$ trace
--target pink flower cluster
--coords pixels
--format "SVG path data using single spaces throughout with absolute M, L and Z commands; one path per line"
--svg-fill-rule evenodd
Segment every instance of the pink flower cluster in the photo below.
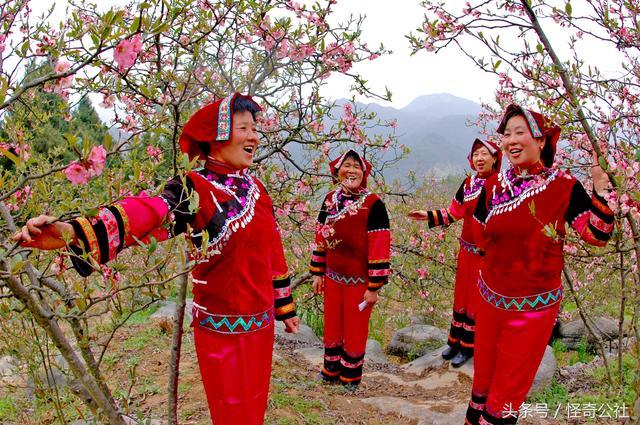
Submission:
M 130 68 L 135 62 L 138 55 L 142 50 L 142 42 L 140 34 L 137 34 L 130 39 L 121 40 L 114 51 L 114 59 L 119 65 L 119 70 L 121 73 Z
M 94 146 L 91 150 L 90 154 L 87 160 L 82 162 L 74 161 L 65 169 L 65 173 L 68 180 L 75 185 L 85 185 L 91 177 L 98 176 L 102 174 L 106 157 L 106 149 L 102 146 Z
M 341 72 L 346 73 L 352 66 L 355 53 L 355 47 L 353 42 L 349 41 L 342 45 L 339 45 L 335 42 L 330 43 L 323 52 L 322 57 L 322 62 L 330 69 L 337 69 Z
M 26 203 L 28 199 L 32 196 L 32 192 L 31 188 L 27 184 L 24 188 L 17 191 L 12 194 L 10 199 L 7 203 L 7 207 L 8 207 L 10 211 L 16 211 L 23 207 Z
M 57 94 L 66 99 L 68 97 L 68 93 L 67 89 L 71 87 L 73 83 L 74 77 L 73 75 L 69 75 L 57 79 L 53 88 L 53 92 Z M 54 74 L 63 74 L 70 70 L 70 63 L 64 60 L 60 60 L 55 63 L 54 69 Z
M 149 145 L 145 148 L 147 153 L 154 163 L 159 163 L 162 159 L 162 151 L 159 147 L 155 147 L 151 145 Z

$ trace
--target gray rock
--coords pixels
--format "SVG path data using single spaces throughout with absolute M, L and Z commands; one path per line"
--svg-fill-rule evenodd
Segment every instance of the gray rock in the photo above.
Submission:
M 318 367 L 322 366 L 323 362 L 323 358 L 324 352 L 323 348 L 317 347 L 305 347 L 303 348 L 297 349 L 293 352 L 301 356 L 309 363 L 313 366 Z
M 424 355 L 408 363 L 400 366 L 408 372 L 420 375 L 424 372 L 430 369 L 442 367 L 446 362 L 441 355 L 442 351 L 448 346 L 445 345 Z
M 383 351 L 381 344 L 376 340 L 370 339 L 367 340 L 365 356 L 365 361 L 374 363 L 383 364 L 387 364 L 388 362 L 386 356 Z
M 573 321 L 565 323 L 561 323 L 559 331 L 561 341 L 570 349 L 576 349 L 582 340 L 586 339 L 590 348 L 593 349 L 595 346 L 595 340 L 589 333 L 581 319 L 578 319 Z M 591 328 L 605 341 L 609 341 L 618 338 L 618 322 L 610 318 L 604 317 L 598 317 L 592 320 Z
M 318 338 L 310 327 L 304 324 L 300 324 L 298 333 L 294 334 L 285 332 L 285 327 L 283 321 L 276 321 L 275 327 L 275 331 L 276 339 L 280 339 L 306 345 L 312 346 L 321 344 L 320 338 Z
M 8 386 L 24 386 L 24 379 L 20 373 L 18 365 L 19 365 L 18 361 L 14 357 L 8 356 L 2 356 L 0 359 L 0 384 Z
M 465 418 L 466 406 L 458 404 L 443 403 L 442 400 L 425 400 L 423 404 L 417 404 L 401 398 L 385 396 L 383 397 L 374 397 L 362 399 L 361 401 L 375 407 L 383 413 L 388 414 L 397 414 L 411 420 L 416 420 L 418 425 L 446 425 L 463 423 Z
M 446 341 L 447 335 L 444 330 L 429 325 L 417 324 L 401 329 L 394 334 L 390 343 L 387 348 L 387 353 L 407 357 L 419 357 L 424 355 L 436 348 L 441 346 Z
M 551 346 L 547 346 L 542 360 L 537 371 L 531 388 L 529 394 L 543 390 L 551 385 L 557 369 L 557 362 Z
M 160 306 L 150 317 L 150 319 L 157 320 L 173 320 L 177 306 L 177 303 L 174 301 L 167 300 L 160 302 Z M 184 319 L 187 324 L 191 322 L 192 318 L 193 299 L 186 299 L 185 312 L 185 319 Z

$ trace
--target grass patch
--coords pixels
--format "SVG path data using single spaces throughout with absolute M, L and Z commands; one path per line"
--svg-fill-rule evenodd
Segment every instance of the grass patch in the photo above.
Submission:
M 143 328 L 139 333 L 129 338 L 123 342 L 122 347 L 126 350 L 142 350 L 149 345 L 157 343 L 158 338 L 164 337 L 160 328 L 158 327 Z
M 9 396 L 0 397 L 0 418 L 3 418 L 3 420 L 11 421 L 15 421 L 17 418 L 17 408 L 16 410 L 17 401 L 13 397 Z

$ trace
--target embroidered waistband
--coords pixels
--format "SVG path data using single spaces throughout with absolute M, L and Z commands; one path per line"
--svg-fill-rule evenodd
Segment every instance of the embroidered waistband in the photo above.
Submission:
M 359 276 L 349 276 L 341 274 L 329 269 L 326 269 L 326 276 L 335 281 L 347 285 L 355 285 L 367 283 L 365 279 Z
M 496 307 L 504 310 L 521 311 L 530 311 L 541 310 L 560 302 L 563 296 L 563 289 L 562 285 L 555 289 L 544 293 L 518 297 L 511 297 L 502 295 L 494 291 L 487 286 L 480 273 L 477 283 L 480 293 L 483 299 Z
M 482 255 L 485 253 L 479 248 L 475 245 L 469 242 L 468 242 L 461 238 L 457 238 L 459 239 L 460 247 L 465 250 L 473 254 Z
M 274 313 L 273 308 L 263 312 L 255 314 L 243 315 L 227 315 L 213 314 L 206 312 L 203 308 L 194 305 L 193 310 L 194 321 L 197 321 L 198 325 L 215 332 L 229 334 L 247 333 L 257 331 L 268 327 L 274 320 Z

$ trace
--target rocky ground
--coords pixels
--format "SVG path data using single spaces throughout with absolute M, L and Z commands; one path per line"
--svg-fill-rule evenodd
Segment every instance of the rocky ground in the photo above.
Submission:
M 368 344 L 364 380 L 356 392 L 346 392 L 342 386 L 322 384 L 318 378 L 322 357 L 321 342 L 306 325 L 298 335 L 285 334 L 281 325 L 277 327 L 270 400 L 266 417 L 266 424 L 447 424 L 462 424 L 472 383 L 473 369 L 471 362 L 459 369 L 452 369 L 440 356 L 444 331 L 419 323 L 396 332 L 386 350 L 405 357 L 388 356 L 377 341 L 370 340 Z M 131 325 L 117 335 L 113 350 L 105 362 L 105 371 L 118 398 L 126 400 L 125 409 L 154 424 L 164 423 L 165 411 L 170 335 L 166 320 L 173 310 L 169 307 L 159 310 L 148 322 Z M 0 359 L 0 413 L 3 400 L 13 400 L 17 407 L 9 418 L 0 418 L 2 424 L 26 424 L 61 423 L 55 410 L 45 411 L 33 401 L 34 384 L 20 377 L 20 371 L 10 367 L 13 362 Z M 191 332 L 185 332 L 180 372 L 179 399 L 180 424 L 202 425 L 210 423 L 205 397 L 197 366 Z M 553 378 L 577 388 L 588 384 L 588 380 L 581 378 L 581 368 L 558 370 L 553 351 L 549 347 L 536 379 L 536 388 L 545 388 Z M 539 414 L 519 420 L 520 424 L 551 424 L 568 422 L 543 417 Z M 87 419 L 77 419 L 77 412 L 68 412 L 68 423 L 79 425 L 93 423 Z M 591 420 L 574 418 L 567 423 L 618 423 L 622 421 Z M 410 353 L 418 357 L 410 363 L 403 359 Z M 56 377 L 59 384 L 64 385 L 64 376 Z

